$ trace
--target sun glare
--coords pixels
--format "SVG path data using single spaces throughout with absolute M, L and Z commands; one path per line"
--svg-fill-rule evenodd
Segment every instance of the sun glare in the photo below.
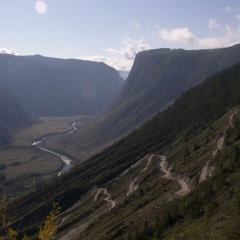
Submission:
M 46 3 L 44 1 L 40 0 L 38 0 L 35 4 L 35 9 L 38 13 L 43 14 L 46 12 L 47 8 Z

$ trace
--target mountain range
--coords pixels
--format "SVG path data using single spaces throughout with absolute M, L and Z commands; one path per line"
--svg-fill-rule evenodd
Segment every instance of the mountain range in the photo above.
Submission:
M 146 51 L 138 54 L 130 73 L 117 97 L 109 103 L 109 109 L 97 116 L 93 122 L 82 127 L 75 124 L 79 129 L 66 136 L 52 138 L 61 146 L 80 149 L 83 141 L 88 148 L 108 144 L 105 148 L 80 163 L 67 172 L 48 181 L 39 183 L 31 192 L 13 199 L 6 205 L 11 217 L 8 225 L 17 230 L 20 238 L 26 233 L 36 239 L 39 226 L 51 210 L 53 202 L 57 202 L 61 207 L 61 212 L 56 218 L 57 230 L 54 238 L 63 240 L 86 239 L 106 240 L 115 239 L 141 240 L 172 239 L 239 239 L 240 207 L 240 191 L 239 187 L 240 167 L 240 70 L 239 56 L 240 44 L 225 49 L 188 51 L 180 49 L 176 50 L 164 49 Z M 0 129 L 2 146 L 10 143 L 15 130 L 31 124 L 33 120 L 17 100 L 4 90 L 0 88 Z M 21 68 L 37 74 L 40 66 L 48 72 L 49 68 L 73 71 L 75 62 L 34 56 L 14 59 L 7 57 L 0 63 L 3 70 L 9 74 L 3 82 L 16 83 L 18 79 L 24 82 L 21 77 L 25 76 Z M 93 96 L 94 91 L 89 89 L 87 96 Z M 18 69 L 10 74 L 10 66 Z M 13 74 L 18 76 L 13 82 Z M 45 76 L 40 74 L 39 78 Z M 3 226 L 1 233 L 5 230 Z
M 113 99 L 120 90 L 123 84 L 123 80 L 117 71 L 103 63 L 99 63 L 73 59 L 61 59 L 44 57 L 39 55 L 33 56 L 17 56 L 2 54 L 0 56 L 0 84 L 23 105 L 31 112 L 39 116 L 59 116 L 82 115 L 93 115 L 102 112 L 112 104 Z
M 27 233 L 33 235 L 51 207 L 53 201 L 59 203 L 62 212 L 58 218 L 58 228 L 57 239 L 128 239 L 132 240 L 147 239 L 239 239 L 240 233 L 237 226 L 240 220 L 238 209 L 240 192 L 239 188 L 240 152 L 240 116 L 239 112 L 240 96 L 240 65 L 236 64 L 207 79 L 200 85 L 191 89 L 178 98 L 173 105 L 163 112 L 158 114 L 140 127 L 66 173 L 40 186 L 36 190 L 9 203 L 8 208 L 12 215 L 12 226 L 19 229 L 19 234 Z
M 85 149 L 89 150 L 102 146 L 119 138 L 152 117 L 159 111 L 163 110 L 173 103 L 176 98 L 180 97 L 182 93 L 204 81 L 208 77 L 239 61 L 240 61 L 240 44 L 226 48 L 210 50 L 157 49 L 145 51 L 138 53 L 128 77 L 125 81 L 123 86 L 110 108 L 102 114 L 98 115 L 91 123 L 83 127 L 70 136 L 66 138 L 63 136 L 54 139 L 54 147 L 64 149 L 70 154 L 72 154 L 71 149 Z M 80 153 L 77 152 L 74 156 L 76 159 Z M 53 145 L 53 140 L 50 144 Z

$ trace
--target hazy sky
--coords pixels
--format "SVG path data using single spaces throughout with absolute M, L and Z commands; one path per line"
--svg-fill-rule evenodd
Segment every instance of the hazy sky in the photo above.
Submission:
M 33 0 L 1 0 L 0 7 L 0 22 L 1 26 L 0 39 L 0 52 L 24 55 L 40 54 L 45 56 L 65 58 L 76 58 L 103 61 L 117 69 L 130 69 L 136 53 L 140 51 L 152 48 L 160 48 L 164 47 L 171 48 L 197 49 L 226 47 L 240 42 L 240 0 L 234 0 L 43 0 L 39 1 Z

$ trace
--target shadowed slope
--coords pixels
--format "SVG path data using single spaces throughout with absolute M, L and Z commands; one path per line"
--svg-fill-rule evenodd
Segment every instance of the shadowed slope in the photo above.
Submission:
M 22 127 L 30 125 L 32 122 L 32 120 L 17 100 L 15 99 L 8 93 L 4 90 L 0 88 L 0 146 L 6 145 L 10 143 L 12 135 L 16 130 Z
M 63 59 L 49 58 L 41 56 L 22 56 L 0 55 L 0 83 L 16 98 L 29 109 L 37 115 L 42 116 L 55 116 L 88 115 L 93 115 L 103 111 L 112 104 L 113 99 L 119 92 L 123 84 L 123 80 L 117 71 L 103 63 L 99 63 L 73 59 Z

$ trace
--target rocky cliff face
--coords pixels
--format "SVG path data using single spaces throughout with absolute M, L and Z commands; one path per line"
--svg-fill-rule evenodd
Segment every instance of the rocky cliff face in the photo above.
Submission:
M 138 104 L 144 108 L 148 105 L 146 111 L 153 114 L 162 108 L 166 104 L 180 96 L 184 92 L 190 88 L 202 82 L 208 77 L 237 62 L 240 61 L 240 45 L 236 45 L 228 48 L 209 50 L 190 50 L 176 49 L 172 50 L 168 49 L 158 49 L 141 52 L 137 54 L 133 67 L 118 97 L 115 101 L 114 107 L 134 97 L 138 99 Z M 148 110 L 150 106 L 152 110 Z M 149 117 L 147 113 L 145 117 Z

